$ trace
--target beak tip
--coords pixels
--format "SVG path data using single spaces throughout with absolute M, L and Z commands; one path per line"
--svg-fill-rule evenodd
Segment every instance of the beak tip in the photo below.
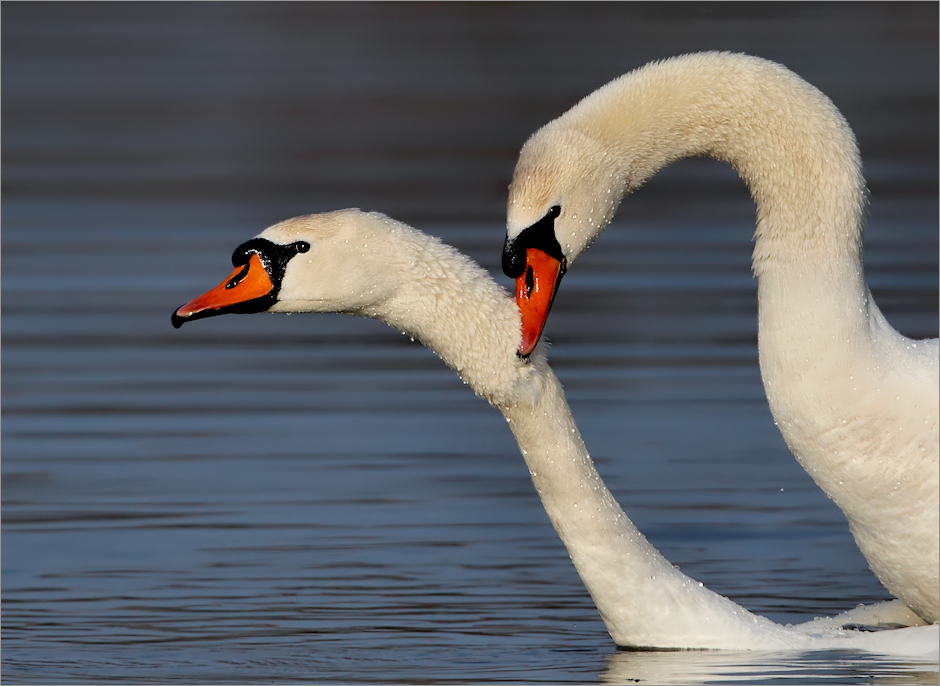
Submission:
M 179 315 L 177 310 L 172 314 L 171 318 L 171 322 L 174 328 L 179 329 L 188 319 L 188 317 Z
M 520 357 L 525 358 L 529 356 L 538 344 L 541 336 L 558 287 L 565 270 L 565 263 L 539 249 L 530 247 L 526 251 L 525 269 L 516 281 L 516 300 L 521 316 L 521 340 L 518 351 Z

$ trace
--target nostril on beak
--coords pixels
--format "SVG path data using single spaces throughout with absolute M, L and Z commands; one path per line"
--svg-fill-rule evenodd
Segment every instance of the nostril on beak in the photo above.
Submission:
M 526 278 L 525 282 L 526 286 L 526 296 L 527 298 L 531 297 L 532 291 L 534 287 L 534 272 L 531 266 L 528 266 L 526 270 Z
M 233 277 L 226 285 L 225 288 L 230 289 L 236 287 L 241 280 L 246 276 L 249 270 L 249 266 L 250 265 L 246 264 L 241 272 Z

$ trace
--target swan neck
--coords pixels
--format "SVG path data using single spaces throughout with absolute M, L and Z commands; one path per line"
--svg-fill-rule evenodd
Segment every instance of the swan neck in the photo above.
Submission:
M 669 563 L 630 521 L 600 477 L 582 441 L 558 381 L 544 360 L 534 362 L 532 373 L 513 403 L 500 407 L 517 440 L 548 517 L 560 537 L 614 640 L 620 645 L 658 647 L 738 647 L 780 639 L 780 627 L 702 586 Z
M 399 238 L 398 244 L 405 247 L 389 262 L 400 272 L 399 285 L 391 297 L 366 309 L 363 314 L 383 321 L 415 339 L 435 353 L 482 397 L 492 404 L 507 402 L 512 398 L 520 381 L 527 374 L 526 363 L 516 355 L 521 335 L 521 323 L 518 307 L 506 291 L 494 282 L 487 271 L 454 249 L 438 240 L 415 231 L 408 242 Z
M 679 159 L 692 156 L 709 156 L 730 163 L 745 181 L 758 208 L 753 267 L 758 275 L 775 264 L 815 263 L 822 266 L 837 263 L 861 264 L 861 224 L 866 197 L 856 142 L 847 122 L 826 96 L 781 65 L 742 55 L 706 53 L 653 64 L 627 75 L 596 91 L 549 126 L 575 131 L 596 145 L 599 178 L 593 181 L 595 188 L 603 188 L 614 169 L 622 185 L 598 199 L 603 205 L 634 190 L 663 167 Z

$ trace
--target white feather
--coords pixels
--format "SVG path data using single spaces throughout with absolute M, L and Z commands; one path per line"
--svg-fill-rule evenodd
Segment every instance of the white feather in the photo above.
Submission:
M 838 622 L 787 628 L 750 612 L 683 574 L 666 560 L 633 525 L 599 477 L 578 432 L 560 386 L 539 346 L 528 362 L 515 355 L 520 339 L 520 316 L 514 301 L 484 270 L 447 245 L 380 214 L 346 211 L 293 219 L 266 230 L 261 236 L 281 245 L 300 240 L 310 242 L 310 250 L 290 259 L 273 312 L 343 312 L 380 319 L 419 339 L 459 373 L 475 392 L 500 409 L 510 424 L 546 510 L 615 641 L 622 646 L 668 648 L 789 649 L 848 648 L 888 653 L 929 654 L 936 649 L 937 627 L 896 629 L 872 634 L 844 630 Z M 924 623 L 906 610 L 881 613 L 908 626 Z
M 558 204 L 555 234 L 570 263 L 607 227 L 620 201 L 668 163 L 687 156 L 706 155 L 731 163 L 747 184 L 758 208 L 752 269 L 758 278 L 760 368 L 770 408 L 783 436 L 798 461 L 845 514 L 859 548 L 884 586 L 925 620 L 936 623 L 940 609 L 940 487 L 938 417 L 940 410 L 940 371 L 937 340 L 917 341 L 900 336 L 884 319 L 864 282 L 861 241 L 865 191 L 857 146 L 849 126 L 824 94 L 779 65 L 746 55 L 704 52 L 650 64 L 611 82 L 535 133 L 522 149 L 510 190 L 507 229 L 510 240 Z

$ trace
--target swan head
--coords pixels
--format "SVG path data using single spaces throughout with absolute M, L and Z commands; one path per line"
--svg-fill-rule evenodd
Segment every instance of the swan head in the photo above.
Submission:
M 378 319 L 410 335 L 442 358 L 482 397 L 495 405 L 504 405 L 533 397 L 533 383 L 546 374 L 544 344 L 528 359 L 518 357 L 520 314 L 509 294 L 479 265 L 438 239 L 379 214 L 350 210 L 299 217 L 276 224 L 237 248 L 232 256 L 234 271 L 215 288 L 175 310 L 171 322 L 178 328 L 187 321 L 231 313 L 278 312 L 336 312 Z
M 215 288 L 180 307 L 172 314 L 172 324 L 178 329 L 184 322 L 230 313 L 283 312 L 340 312 L 370 316 L 396 289 L 399 283 L 398 272 L 389 265 L 396 253 L 388 238 L 388 224 L 404 228 L 383 215 L 352 210 L 298 217 L 276 224 L 237 248 L 232 255 L 234 271 Z
M 507 209 L 507 232 L 502 261 L 504 274 L 516 280 L 516 300 L 522 314 L 523 334 L 519 352 L 524 356 L 530 354 L 537 344 L 559 285 L 568 267 L 610 222 L 628 184 L 622 169 L 615 170 L 613 157 L 600 142 L 557 119 L 536 132 L 522 148 L 510 187 Z

